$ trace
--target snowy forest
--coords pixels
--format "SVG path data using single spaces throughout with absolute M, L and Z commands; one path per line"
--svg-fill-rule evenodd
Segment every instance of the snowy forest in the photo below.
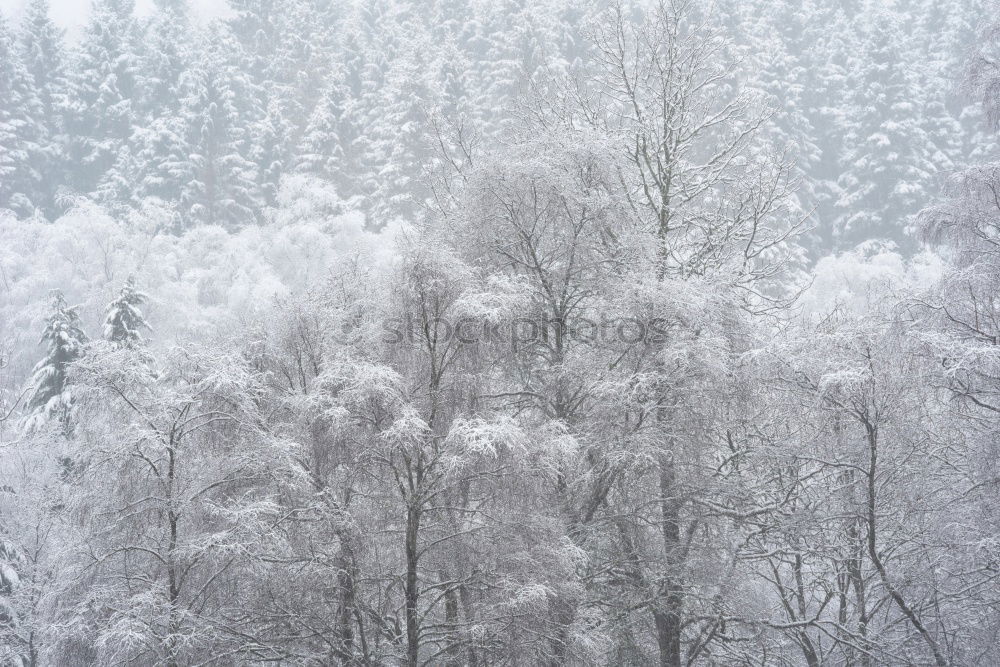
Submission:
M 233 0 L 221 15 L 207 19 L 194 1 L 95 0 L 78 32 L 58 23 L 59 0 L 22 0 L 0 15 L 0 665 L 15 667 L 115 665 L 775 666 L 1000 665 L 1000 7 L 983 0 Z

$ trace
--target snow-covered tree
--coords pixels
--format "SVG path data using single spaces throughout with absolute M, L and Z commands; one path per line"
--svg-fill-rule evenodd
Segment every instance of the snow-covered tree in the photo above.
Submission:
M 140 119 L 155 120 L 171 113 L 176 114 L 179 109 L 181 98 L 181 83 L 184 73 L 191 68 L 196 52 L 194 29 L 187 0 L 171 0 L 159 3 L 159 10 L 151 19 L 144 32 L 145 36 L 136 70 L 136 86 L 138 95 L 135 110 Z
M 296 171 L 325 178 L 343 186 L 348 180 L 353 171 L 351 164 L 347 162 L 347 150 L 359 134 L 359 128 L 353 127 L 347 124 L 347 106 L 351 104 L 350 91 L 346 86 L 339 72 L 332 77 L 310 118 L 297 154 Z
M 185 177 L 181 184 L 180 210 L 186 226 L 213 224 L 233 228 L 254 222 L 259 214 L 260 198 L 257 183 L 258 166 L 251 162 L 253 120 L 260 111 L 253 106 L 251 82 L 237 68 L 232 56 L 238 47 L 225 30 L 219 27 L 214 35 L 215 44 L 207 54 L 205 60 L 187 74 L 181 113 L 184 129 L 183 141 L 186 152 Z
M 32 82 L 32 87 L 40 106 L 35 121 L 42 129 L 38 138 L 39 150 L 32 168 L 38 175 L 39 181 L 32 197 L 34 205 L 51 218 L 55 217 L 57 192 L 66 185 L 69 171 L 63 151 L 65 145 L 64 118 L 68 82 L 66 76 L 66 52 L 63 33 L 51 19 L 49 0 L 33 0 L 26 6 L 19 35 L 19 45 L 24 65 Z
M 901 45 L 901 30 L 897 16 L 887 9 L 878 12 L 867 28 L 864 44 L 862 64 L 849 76 L 848 85 L 851 92 L 847 101 L 849 117 L 842 160 L 843 173 L 839 180 L 841 194 L 837 204 L 841 212 L 835 226 L 841 247 L 850 247 L 866 239 L 885 237 L 907 248 L 914 246 L 915 217 L 928 195 L 930 180 L 935 169 L 932 158 L 935 148 L 920 118 L 921 101 L 914 76 Z
M 66 593 L 79 604 L 62 606 L 64 626 L 56 648 L 68 653 L 78 647 L 95 662 L 126 660 L 179 666 L 203 658 L 223 660 L 283 655 L 255 641 L 249 643 L 238 627 L 257 633 L 244 608 L 247 581 L 255 580 L 256 559 L 284 558 L 280 534 L 291 515 L 285 512 L 279 498 L 293 498 L 299 479 L 295 445 L 269 433 L 262 413 L 260 377 L 238 356 L 198 349 L 173 350 L 161 358 L 157 373 L 125 350 L 98 351 L 79 367 L 81 398 L 87 409 L 76 434 L 79 481 L 70 492 L 68 509 L 84 528 L 69 538 L 82 556 Z
M 26 7 L 21 26 L 20 43 L 23 61 L 33 81 L 35 91 L 40 101 L 45 120 L 58 129 L 58 113 L 65 103 L 66 85 L 66 58 L 63 33 L 56 25 L 51 17 L 51 10 L 49 0 L 31 0 Z
M 94 5 L 70 68 L 66 113 L 66 129 L 69 139 L 66 156 L 74 166 L 70 173 L 73 189 L 86 194 L 95 190 L 107 171 L 114 165 L 120 149 L 126 145 L 134 126 L 136 95 L 136 70 L 140 61 L 136 50 L 137 30 L 133 15 L 134 3 L 126 0 L 98 0 Z
M 256 168 L 257 181 L 256 185 L 263 205 L 274 206 L 282 178 L 291 160 L 291 152 L 289 148 L 292 144 L 291 136 L 292 132 L 284 120 L 277 103 L 273 101 L 267 105 L 263 117 L 251 126 L 252 146 L 249 157 Z
M 104 324 L 104 338 L 118 347 L 131 349 L 143 343 L 142 330 L 149 328 L 139 307 L 148 301 L 147 295 L 136 289 L 135 279 L 129 276 L 118 297 L 108 306 Z
M 377 226 L 383 225 L 398 217 L 411 217 L 421 204 L 426 192 L 420 184 L 427 181 L 420 172 L 429 161 L 430 155 L 425 118 L 437 95 L 430 89 L 427 75 L 430 65 L 422 54 L 425 50 L 417 44 L 400 56 L 387 75 L 377 112 L 366 129 L 368 147 L 361 164 L 378 165 L 368 172 L 364 188 L 371 198 L 373 223 Z
M 46 356 L 33 368 L 26 404 L 27 416 L 24 423 L 27 430 L 39 429 L 50 421 L 58 422 L 65 431 L 70 431 L 73 408 L 73 394 L 68 376 L 69 366 L 83 356 L 87 337 L 82 329 L 77 307 L 69 306 L 61 292 L 56 291 L 52 299 L 51 307 L 40 342 L 46 346 Z
M 20 667 L 30 665 L 30 659 L 25 651 L 26 647 L 18 627 L 20 619 L 14 599 L 20 586 L 19 570 L 23 565 L 23 558 L 15 545 L 11 543 L 4 527 L 0 524 L 0 636 L 3 648 L 0 648 L 0 657 L 6 663 Z M 3 493 L 10 493 L 11 489 L 5 489 Z
M 44 130 L 40 125 L 42 108 L 35 91 L 34 83 L 23 63 L 12 34 L 4 18 L 0 14 L 0 99 L 5 100 L 0 107 L 0 208 L 10 209 L 23 216 L 30 215 L 34 208 L 33 202 L 43 177 L 39 170 L 45 166 L 42 157 L 44 149 L 40 144 L 44 139 Z

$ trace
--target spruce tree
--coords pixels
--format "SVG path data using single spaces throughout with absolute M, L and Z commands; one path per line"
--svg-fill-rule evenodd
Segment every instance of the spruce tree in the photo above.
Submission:
M 67 90 L 65 54 L 63 43 L 64 35 L 51 18 L 49 0 L 32 0 L 27 6 L 21 23 L 20 42 L 22 57 L 42 106 L 44 118 L 55 119 L 64 104 Z
M 369 60 L 366 42 L 357 34 L 351 33 L 342 47 L 342 61 L 331 77 L 311 116 L 299 148 L 295 170 L 300 173 L 308 173 L 333 182 L 339 195 L 346 200 L 360 197 L 364 192 L 363 186 L 375 167 L 369 160 L 371 138 L 368 128 L 371 118 L 378 108 L 378 87 L 369 76 L 380 67 Z
M 251 159 L 256 166 L 257 188 L 262 203 L 266 206 L 275 206 L 277 199 L 277 195 L 282 176 L 289 161 L 288 138 L 292 131 L 285 122 L 277 102 L 272 100 L 267 106 L 266 114 L 253 125 L 251 134 L 252 138 Z
M 0 15 L 0 208 L 8 208 L 21 215 L 28 215 L 33 211 L 32 200 L 40 175 L 34 167 L 38 159 L 33 159 L 39 150 L 38 141 L 41 133 L 37 123 L 41 110 L 28 74 L 16 49 L 14 40 L 2 15 Z
M 107 171 L 114 165 L 121 147 L 126 144 L 132 132 L 135 118 L 136 72 L 139 60 L 136 51 L 137 32 L 132 3 L 127 0 L 98 0 L 94 5 L 72 68 L 67 112 L 68 156 L 71 164 L 72 186 L 82 193 L 93 193 Z
M 424 186 L 425 180 L 420 178 L 421 168 L 430 158 L 429 144 L 424 121 L 426 109 L 438 98 L 427 80 L 429 65 L 424 59 L 422 51 L 419 46 L 400 56 L 388 74 L 386 84 L 382 89 L 383 99 L 380 105 L 381 112 L 373 121 L 369 129 L 371 139 L 367 163 L 380 166 L 371 172 L 365 189 L 371 196 L 371 210 L 374 224 L 383 225 L 398 217 L 412 215 L 423 197 L 429 194 Z
M 481 103 L 494 107 L 486 129 L 495 135 L 510 125 L 511 102 L 528 93 L 531 83 L 542 70 L 565 66 L 558 49 L 568 29 L 548 5 L 521 0 L 504 0 L 491 5 L 486 18 L 485 31 L 486 52 L 480 62 Z
M 113 181 L 110 176 L 106 178 L 107 188 L 117 187 L 113 192 L 109 192 L 106 197 L 128 202 L 136 206 L 148 197 L 155 197 L 169 203 L 178 203 L 184 188 L 192 179 L 191 151 L 186 139 L 186 128 L 183 117 L 176 114 L 166 113 L 151 121 L 147 127 L 137 128 L 130 141 L 130 150 L 122 152 L 113 170 L 118 179 Z
M 339 3 L 328 0 L 295 0 L 284 4 L 272 19 L 273 50 L 258 78 L 253 82 L 262 89 L 272 104 L 276 106 L 278 123 L 286 128 L 288 138 L 293 146 L 299 142 L 337 61 L 335 52 L 336 38 L 339 32 Z M 250 46 L 250 51 L 258 51 L 260 46 Z
M 804 211 L 812 209 L 820 196 L 815 178 L 810 178 L 822 160 L 822 151 L 817 140 L 820 133 L 815 125 L 817 87 L 811 76 L 811 60 L 819 38 L 814 21 L 818 10 L 811 0 L 803 2 L 763 2 L 758 4 L 759 20 L 750 19 L 749 38 L 766 47 L 752 51 L 752 85 L 764 94 L 764 100 L 774 112 L 764 130 L 775 149 L 788 152 L 794 159 L 795 168 L 802 181 L 797 196 Z M 814 210 L 813 222 L 816 227 L 820 225 Z
M 863 49 L 863 65 L 850 76 L 848 106 L 850 124 L 845 136 L 845 148 L 842 159 L 842 173 L 838 182 L 841 192 L 837 205 L 841 212 L 836 223 L 836 234 L 840 247 L 847 248 L 869 239 L 887 238 L 907 250 L 915 245 L 911 229 L 915 216 L 927 197 L 926 188 L 934 171 L 932 157 L 933 145 L 921 121 L 921 106 L 913 74 L 902 48 L 898 19 L 887 10 L 882 10 L 871 20 Z
M 66 139 L 63 114 L 67 106 L 66 54 L 63 44 L 63 33 L 51 19 L 49 0 L 31 0 L 27 6 L 20 27 L 19 42 L 21 57 L 40 107 L 35 120 L 39 128 L 38 149 L 31 157 L 31 168 L 39 178 L 32 200 L 33 205 L 51 219 L 59 212 L 56 201 L 59 190 L 65 183 L 68 172 L 63 152 Z
M 115 346 L 121 348 L 133 349 L 143 344 L 144 341 L 140 330 L 150 328 L 143 316 L 140 306 L 147 302 L 148 298 L 146 294 L 136 289 L 134 277 L 130 276 L 122 288 L 118 297 L 108 305 L 104 326 L 104 337 Z
M 960 66 L 959 56 L 965 48 L 960 45 L 969 43 L 974 35 L 974 24 L 968 21 L 969 2 L 939 3 L 924 7 L 917 13 L 910 42 L 911 61 L 922 63 L 915 70 L 922 107 L 919 112 L 923 122 L 923 126 L 931 143 L 931 159 L 939 172 L 952 172 L 957 164 L 962 163 L 966 129 L 962 127 L 961 118 L 968 102 L 965 96 L 958 93 Z
M 69 366 L 83 356 L 87 337 L 82 330 L 77 308 L 68 306 L 62 293 L 57 290 L 53 296 L 51 309 L 40 342 L 47 346 L 46 356 L 33 368 L 26 405 L 28 414 L 25 424 L 27 430 L 33 430 L 52 420 L 57 421 L 67 433 L 71 427 L 72 407 L 73 399 L 68 380 Z
M 189 174 L 184 178 L 180 199 L 180 210 L 186 225 L 214 224 L 233 229 L 255 222 L 261 205 L 261 198 L 257 180 L 257 166 L 251 161 L 254 120 L 262 115 L 254 103 L 254 87 L 239 67 L 239 47 L 224 29 L 218 29 L 213 36 L 213 47 L 205 54 L 204 62 L 189 72 L 185 82 L 185 94 L 181 112 L 184 128 L 183 140 L 187 150 L 186 168 Z
M 152 17 L 146 28 L 142 49 L 139 55 L 139 67 L 136 78 L 137 93 L 136 112 L 138 118 L 148 126 L 151 122 L 171 114 L 176 115 L 179 110 L 182 78 L 185 71 L 189 69 L 194 58 L 191 21 L 186 0 L 174 0 L 167 2 L 160 0 L 157 13 Z
M 343 76 L 339 71 L 327 86 L 311 117 L 298 152 L 295 170 L 300 173 L 312 174 L 340 184 L 340 180 L 346 178 L 351 169 L 346 163 L 345 141 L 348 145 L 357 135 L 357 129 L 348 125 L 347 120 L 346 107 L 350 102 L 350 92 L 345 84 Z
M 185 0 L 158 3 L 158 11 L 147 24 L 142 48 L 138 52 L 133 105 L 133 131 L 119 150 L 114 165 L 105 172 L 97 189 L 98 199 L 113 211 L 121 211 L 130 206 L 139 206 L 146 197 L 157 197 L 169 203 L 179 202 L 182 185 L 192 180 L 188 162 L 190 151 L 185 141 L 185 131 L 181 115 L 184 75 L 190 69 L 194 58 L 191 25 Z

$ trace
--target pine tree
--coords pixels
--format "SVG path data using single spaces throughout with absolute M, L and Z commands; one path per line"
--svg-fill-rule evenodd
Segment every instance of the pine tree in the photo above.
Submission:
M 848 107 L 850 126 L 845 135 L 845 148 L 842 158 L 843 171 L 838 183 L 842 191 L 837 205 L 841 213 L 836 223 L 836 232 L 840 247 L 852 247 L 860 242 L 875 238 L 888 238 L 908 250 L 916 244 L 910 231 L 915 217 L 926 197 L 925 189 L 934 170 L 931 156 L 933 145 L 922 124 L 921 109 L 917 86 L 902 49 L 898 19 L 887 10 L 881 10 L 871 21 L 863 49 L 862 66 L 850 77 Z
M 365 187 L 371 198 L 370 206 L 374 225 L 383 225 L 398 217 L 412 215 L 423 197 L 428 194 L 420 178 L 421 168 L 430 158 L 425 119 L 426 110 L 431 107 L 440 96 L 435 94 L 427 80 L 430 64 L 424 61 L 421 47 L 416 44 L 412 50 L 398 58 L 388 74 L 386 84 L 382 90 L 383 100 L 379 106 L 381 110 L 368 129 L 370 140 L 366 163 L 379 166 L 370 172 Z
M 460 49 L 467 49 L 469 40 L 475 33 L 478 19 L 476 12 L 477 7 L 472 3 L 461 0 L 433 0 L 431 4 L 433 8 L 428 14 L 430 31 L 435 44 L 445 44 L 450 41 L 454 41 Z
M 130 139 L 131 150 L 123 153 L 113 171 L 121 175 L 120 186 L 111 197 L 137 205 L 147 197 L 155 197 L 169 203 L 176 203 L 180 201 L 184 187 L 190 183 L 192 177 L 191 152 L 186 139 L 186 127 L 183 118 L 177 114 L 167 113 L 151 121 L 148 127 L 138 128 Z
M 182 185 L 190 181 L 191 171 L 188 167 L 189 148 L 184 141 L 185 132 L 181 116 L 183 80 L 192 63 L 194 47 L 186 0 L 159 3 L 159 8 L 146 27 L 142 50 L 138 53 L 133 106 L 133 129 L 128 139 L 121 147 L 113 165 L 105 172 L 97 189 L 98 199 L 113 211 L 123 212 L 128 207 L 138 206 L 146 197 L 157 197 L 169 203 L 179 202 Z
M 150 328 L 139 307 L 148 301 L 148 295 L 136 289 L 135 280 L 131 275 L 122 288 L 118 297 L 108 306 L 104 326 L 104 337 L 114 345 L 120 348 L 132 349 L 143 344 L 144 341 L 140 330 Z
M 928 130 L 937 145 L 952 163 L 956 164 L 994 158 L 998 153 L 995 133 L 982 133 L 986 125 L 980 106 L 961 91 L 965 57 L 970 45 L 976 43 L 978 24 L 986 11 L 982 0 L 960 0 L 949 4 L 928 1 L 923 8 L 923 17 L 915 43 L 922 51 L 926 65 L 920 68 L 930 107 L 928 115 L 931 121 Z
M 558 47 L 564 43 L 568 29 L 553 12 L 553 6 L 521 0 L 504 0 L 491 5 L 484 22 L 486 33 L 482 38 L 485 43 L 485 52 L 480 60 L 479 74 L 480 82 L 479 103 L 493 109 L 487 129 L 495 135 L 510 124 L 511 101 L 516 100 L 528 92 L 530 84 L 545 70 L 563 69 L 567 66 Z
M 231 0 L 231 15 L 227 22 L 233 38 L 239 44 L 240 72 L 247 78 L 256 98 L 268 101 L 259 105 L 257 121 L 281 128 L 292 147 L 302 142 L 302 136 L 336 61 L 335 47 L 338 30 L 340 3 L 333 0 Z
M 41 108 L 28 74 L 15 47 L 15 42 L 2 15 L 0 15 L 0 183 L 0 208 L 8 208 L 21 215 L 29 215 L 33 210 L 32 199 L 41 176 L 37 169 L 41 129 L 37 124 Z
M 21 23 L 20 42 L 22 57 L 42 106 L 44 117 L 48 119 L 54 119 L 58 117 L 60 109 L 64 106 L 67 87 L 65 60 L 66 56 L 63 45 L 64 34 L 56 25 L 50 15 L 49 0 L 30 0 Z
M 850 93 L 848 74 L 858 66 L 858 47 L 850 18 L 842 8 L 831 12 L 824 12 L 812 19 L 817 23 L 814 46 L 807 49 L 803 57 L 804 66 L 812 73 L 803 92 L 805 110 L 815 131 L 813 139 L 816 145 L 815 161 L 810 167 L 808 175 L 815 199 L 816 243 L 820 254 L 831 251 L 837 243 L 835 223 L 841 212 L 836 204 L 841 195 L 840 178 L 844 153 L 844 134 L 850 120 L 847 100 Z
M 385 89 L 391 65 L 398 53 L 398 39 L 393 30 L 397 17 L 392 12 L 404 12 L 405 2 L 390 7 L 382 0 L 370 0 L 359 4 L 344 31 L 345 37 L 341 47 L 341 63 L 332 80 L 328 98 L 322 102 L 333 112 L 332 123 L 337 129 L 326 136 L 327 145 L 338 145 L 343 157 L 339 165 L 328 163 L 326 168 L 338 171 L 340 178 L 333 178 L 338 191 L 345 200 L 353 200 L 369 210 L 372 204 L 371 194 L 377 187 L 379 173 L 385 168 L 389 155 L 387 140 L 396 130 L 385 117 L 385 105 L 389 100 Z M 314 134 L 312 143 L 318 143 Z
M 265 80 L 269 62 L 273 60 L 279 33 L 279 11 L 275 0 L 230 0 L 229 4 L 231 15 L 227 23 L 233 37 L 239 43 L 246 68 L 244 71 L 257 83 Z
M 47 345 L 46 355 L 33 369 L 26 403 L 28 414 L 25 424 L 26 430 L 34 430 L 51 420 L 57 421 L 67 433 L 71 429 L 72 405 L 73 401 L 67 375 L 70 364 L 83 357 L 87 336 L 82 330 L 77 308 L 68 306 L 62 293 L 57 291 L 53 295 L 52 306 L 40 342 Z
M 765 129 L 769 140 L 776 149 L 789 152 L 794 158 L 796 171 L 802 179 L 798 194 L 803 210 L 812 209 L 820 196 L 813 175 L 822 159 L 822 150 L 817 140 L 820 135 L 816 125 L 817 82 L 813 80 L 814 53 L 819 37 L 815 22 L 818 10 L 814 3 L 809 0 L 805 2 L 761 2 L 752 16 L 761 18 L 751 22 L 747 37 L 763 47 L 752 50 L 752 85 L 764 92 L 766 103 L 775 111 Z M 814 226 L 819 226 L 818 215 L 813 215 Z
M 252 132 L 255 119 L 261 117 L 261 111 L 253 105 L 254 87 L 238 66 L 239 47 L 228 33 L 221 29 L 213 35 L 213 47 L 205 54 L 204 62 L 186 74 L 185 93 L 181 113 L 185 133 L 183 139 L 188 156 L 183 167 L 188 172 L 182 183 L 180 209 L 186 225 L 214 224 L 235 228 L 255 222 L 261 205 L 261 198 L 257 180 L 257 167 L 250 159 L 253 149 Z
M 919 112 L 923 120 L 923 126 L 931 143 L 931 158 L 937 170 L 943 172 L 953 171 L 956 164 L 962 163 L 966 130 L 962 126 L 961 118 L 968 102 L 965 96 L 958 94 L 960 67 L 959 57 L 974 35 L 974 25 L 969 20 L 970 1 L 964 0 L 954 3 L 935 3 L 922 7 L 920 12 L 916 12 L 910 43 L 910 60 L 922 63 L 915 71 L 922 107 Z
M 369 40 L 372 36 L 360 30 L 348 30 L 341 51 L 341 58 L 310 118 L 297 152 L 295 172 L 314 175 L 334 183 L 339 195 L 346 200 L 364 198 L 366 185 L 377 170 L 371 152 L 372 136 L 368 126 L 380 109 L 380 97 L 383 80 L 382 69 L 384 64 L 376 60 Z
M 351 103 L 350 92 L 345 83 L 342 73 L 338 73 L 328 85 L 311 117 L 297 154 L 296 172 L 315 175 L 339 184 L 348 177 L 352 170 L 346 163 L 347 155 L 344 146 L 349 145 L 358 136 L 358 128 L 352 127 L 347 123 L 346 106 Z
M 192 26 L 186 0 L 161 0 L 158 4 L 159 11 L 153 16 L 146 28 L 136 79 L 137 93 L 136 113 L 147 124 L 168 114 L 176 114 L 180 107 L 181 82 L 184 72 L 190 69 L 193 54 Z
M 277 199 L 277 195 L 282 176 L 290 159 L 287 146 L 291 143 L 288 138 L 292 131 L 286 124 L 277 103 L 273 101 L 267 105 L 267 111 L 263 118 L 256 122 L 251 133 L 252 139 L 251 160 L 257 167 L 257 186 L 262 202 L 265 206 L 275 206 Z
M 262 204 L 273 202 L 285 161 L 285 128 L 271 106 L 268 114 L 261 107 L 261 89 L 254 85 L 244 70 L 245 56 L 226 27 L 217 24 L 208 40 L 198 48 L 202 56 L 177 75 L 179 82 L 167 84 L 161 76 L 146 80 L 155 89 L 164 84 L 178 102 L 157 109 L 151 108 L 149 120 L 134 130 L 127 144 L 119 149 L 117 162 L 107 171 L 97 191 L 103 201 L 113 208 L 121 203 L 137 207 L 145 198 L 154 197 L 177 207 L 183 228 L 204 224 L 217 224 L 233 229 L 257 220 Z
M 256 82 L 266 91 L 272 104 L 277 106 L 277 117 L 286 129 L 287 135 L 293 146 L 299 142 L 313 111 L 336 64 L 336 38 L 340 31 L 340 3 L 329 0 L 297 0 L 285 4 L 275 27 L 277 40 L 272 57 L 263 73 L 264 80 Z
M 456 123 L 465 122 L 475 119 L 477 111 L 472 103 L 473 87 L 468 75 L 472 65 L 455 42 L 450 40 L 439 49 L 431 67 L 435 88 L 438 92 L 438 99 L 435 107 L 444 117 Z
M 68 156 L 71 165 L 72 184 L 79 192 L 93 192 L 106 172 L 115 164 L 120 148 L 129 140 L 135 120 L 136 72 L 139 59 L 136 51 L 137 29 L 132 15 L 134 7 L 130 0 L 98 0 L 94 5 L 72 68 L 67 112 Z
M 35 120 L 40 129 L 38 140 L 38 150 L 33 154 L 32 169 L 40 176 L 32 203 L 51 219 L 59 211 L 56 202 L 59 188 L 64 185 L 67 174 L 67 167 L 63 160 L 63 149 L 66 139 L 63 114 L 66 108 L 68 84 L 66 76 L 66 56 L 63 44 L 63 33 L 51 19 L 49 0 L 32 0 L 27 6 L 22 20 L 19 38 L 21 56 L 40 106 L 39 112 Z

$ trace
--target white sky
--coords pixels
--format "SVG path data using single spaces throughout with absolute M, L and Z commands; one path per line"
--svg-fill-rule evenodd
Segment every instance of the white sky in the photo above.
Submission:
M 85 20 L 91 5 L 91 0 L 49 0 L 54 20 L 68 31 L 72 37 L 76 31 Z M 196 13 L 204 17 L 212 17 L 224 13 L 226 6 L 226 0 L 190 0 L 189 4 Z M 10 24 L 18 19 L 23 8 L 29 0 L 0 0 L 0 11 Z M 154 0 L 137 0 L 137 13 L 146 14 L 152 10 Z

